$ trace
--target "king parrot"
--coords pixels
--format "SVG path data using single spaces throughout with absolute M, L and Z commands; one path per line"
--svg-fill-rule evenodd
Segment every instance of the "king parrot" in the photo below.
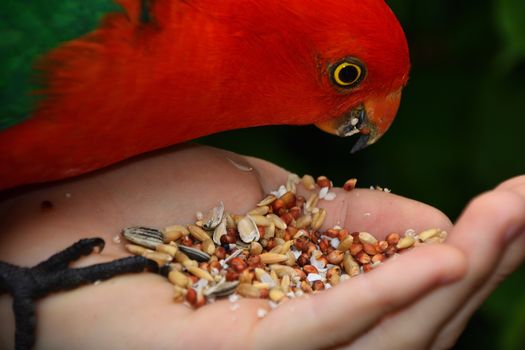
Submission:
M 39 0 L 28 3 L 9 0 L 1 3 L 0 20 L 0 191 L 26 184 L 52 181 L 87 173 L 139 154 L 225 130 L 273 124 L 315 124 L 325 131 L 341 136 L 359 135 L 354 152 L 376 142 L 388 129 L 398 110 L 402 89 L 407 83 L 410 66 L 407 42 L 400 24 L 384 0 L 245 0 L 92 0 L 88 2 L 68 0 Z M 0 261 L 0 291 L 13 293 L 17 326 L 16 339 L 17 348 L 31 348 L 34 342 L 34 307 L 31 301 L 52 291 L 69 288 L 122 273 L 156 268 L 149 259 L 134 257 L 81 269 L 68 269 L 68 263 L 105 245 L 100 238 L 82 240 L 33 268 L 22 268 Z

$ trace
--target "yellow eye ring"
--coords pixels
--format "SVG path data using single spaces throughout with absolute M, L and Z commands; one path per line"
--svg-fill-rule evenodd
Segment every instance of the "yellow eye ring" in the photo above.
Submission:
M 333 83 L 339 87 L 347 88 L 351 88 L 356 86 L 362 81 L 365 74 L 364 67 L 359 63 L 350 60 L 346 60 L 336 64 L 332 69 L 332 79 Z

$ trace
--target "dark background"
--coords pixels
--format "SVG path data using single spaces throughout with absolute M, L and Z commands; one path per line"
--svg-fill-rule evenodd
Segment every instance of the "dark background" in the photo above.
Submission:
M 355 155 L 348 154 L 354 140 L 341 139 L 325 134 L 313 127 L 268 127 L 228 132 L 202 139 L 201 142 L 270 160 L 298 174 L 326 175 L 341 186 L 347 178 L 358 177 L 360 187 L 379 185 L 391 188 L 395 193 L 425 202 L 444 211 L 454 221 L 471 198 L 511 177 L 525 173 L 525 25 L 525 0 L 390 0 L 389 3 L 405 28 L 411 50 L 413 68 L 398 116 L 389 133 L 377 144 Z M 457 349 L 525 349 L 525 268 L 522 268 L 501 285 L 474 317 L 456 346 Z

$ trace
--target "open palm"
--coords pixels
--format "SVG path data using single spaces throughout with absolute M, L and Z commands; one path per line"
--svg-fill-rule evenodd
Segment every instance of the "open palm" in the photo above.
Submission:
M 283 348 L 314 349 L 339 347 L 348 348 L 389 349 L 448 348 L 454 343 L 471 315 L 500 281 L 517 267 L 525 257 L 525 238 L 521 234 L 525 226 L 525 177 L 511 180 L 473 201 L 454 226 L 440 211 L 427 205 L 391 194 L 371 190 L 338 191 L 334 201 L 318 204 L 328 210 L 326 228 L 338 224 L 351 230 L 372 232 L 378 237 L 384 237 L 389 233 L 438 227 L 450 231 L 447 244 L 417 248 L 387 262 L 379 268 L 313 296 L 287 301 L 261 319 L 256 313 L 261 308 L 270 311 L 266 300 L 243 299 L 233 304 L 226 299 L 196 310 L 172 302 L 173 290 L 165 278 L 151 273 L 130 274 L 68 292 L 53 294 L 37 303 L 37 348 L 50 349 L 235 348 Z M 113 238 L 122 228 L 137 225 L 161 227 L 176 223 L 191 223 L 196 211 L 208 210 L 222 200 L 229 212 L 243 213 L 253 208 L 260 198 L 286 181 L 287 172 L 270 163 L 211 148 L 195 146 L 180 146 L 173 149 L 136 159 L 88 176 L 11 195 L 0 203 L 0 220 L 2 224 L 0 259 L 20 265 L 33 265 L 81 238 L 98 236 L 106 239 L 106 247 L 102 254 L 94 254 L 78 261 L 77 267 L 108 261 L 128 255 L 121 244 L 114 243 Z M 13 347 L 14 321 L 11 311 L 11 298 L 5 295 L 0 299 L 0 347 Z M 53 209 L 41 210 L 43 200 L 53 203 Z M 505 238 L 513 233 L 517 233 L 510 241 Z

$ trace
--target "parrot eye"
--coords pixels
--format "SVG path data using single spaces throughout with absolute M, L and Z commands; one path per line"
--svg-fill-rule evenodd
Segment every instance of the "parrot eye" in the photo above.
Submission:
M 356 87 L 363 79 L 365 75 L 365 69 L 362 63 L 355 59 L 347 59 L 334 65 L 331 70 L 331 75 L 332 81 L 336 86 L 341 87 L 346 89 Z

